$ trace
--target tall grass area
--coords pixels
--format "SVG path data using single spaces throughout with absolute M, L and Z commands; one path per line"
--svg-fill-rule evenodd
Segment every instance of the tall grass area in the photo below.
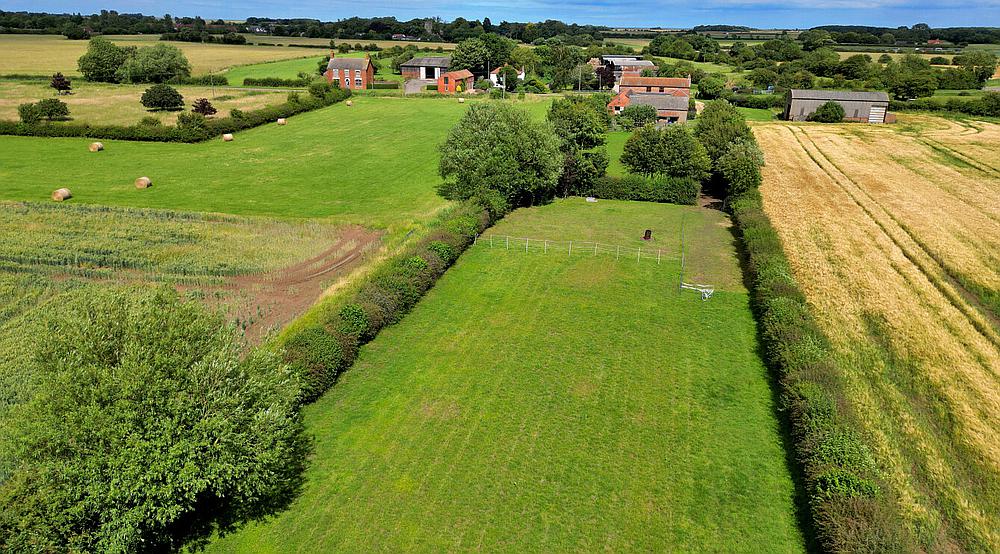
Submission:
M 182 111 L 150 111 L 140 103 L 141 96 L 150 85 L 117 85 L 87 82 L 77 78 L 73 83 L 73 94 L 59 97 L 70 108 L 70 122 L 97 125 L 136 125 L 143 117 L 154 117 L 165 125 L 174 125 Z M 188 111 L 198 98 L 207 98 L 218 111 L 216 118 L 226 117 L 235 109 L 246 111 L 286 102 L 286 92 L 244 91 L 234 90 L 219 86 L 182 86 L 175 87 L 184 99 L 184 110 Z M 0 81 L 0 120 L 19 121 L 18 106 L 23 103 L 34 102 L 54 96 L 47 80 L 39 81 Z M 59 121 L 52 125 L 61 125 Z
M 301 58 L 260 63 L 235 66 L 231 68 L 223 74 L 232 86 L 242 86 L 245 78 L 269 78 L 296 79 L 301 71 L 314 77 L 319 78 L 317 70 L 319 63 L 323 58 L 321 55 Z
M 86 151 L 89 140 L 0 136 L 0 199 L 43 201 L 55 187 L 69 187 L 74 193 L 73 203 L 78 203 L 292 217 L 323 217 L 381 227 L 427 217 L 446 204 L 435 192 L 439 143 L 469 105 L 446 99 L 358 98 L 349 107 L 343 103 L 290 118 L 287 126 L 267 125 L 237 134 L 233 143 L 214 140 L 199 144 L 175 144 L 104 141 L 106 150 L 97 154 Z M 136 192 L 131 182 L 140 175 L 151 177 L 154 187 Z M 54 179 L 53 168 L 59 168 L 59 177 Z
M 68 75 L 78 75 L 77 59 L 86 52 L 88 41 L 70 40 L 61 35 L 20 35 L 0 34 L 0 50 L 5 54 L 0 59 L 0 75 L 15 74 L 50 75 L 58 71 Z M 254 46 L 194 43 L 173 41 L 169 44 L 181 49 L 192 65 L 192 74 L 197 75 L 221 71 L 236 65 L 303 57 L 316 55 L 317 49 L 273 46 Z M 111 40 L 123 46 L 149 46 L 161 43 L 156 36 L 110 36 Z
M 665 251 L 664 261 L 620 259 L 605 255 L 529 252 L 481 241 L 469 249 L 401 323 L 387 328 L 361 350 L 357 362 L 324 397 L 304 410 L 316 447 L 304 489 L 288 511 L 210 544 L 210 552 L 474 550 L 799 552 L 805 546 L 796 522 L 793 490 L 765 369 L 757 355 L 754 323 L 733 256 L 720 265 L 715 254 L 732 248 L 720 214 L 686 207 L 607 201 L 592 204 L 576 198 L 513 213 L 489 232 L 540 238 L 590 240 Z M 687 245 L 690 256 L 726 285 L 709 302 L 679 290 L 679 235 L 682 218 L 692 227 L 705 217 L 716 231 L 694 234 Z M 652 242 L 640 240 L 646 227 L 654 230 Z

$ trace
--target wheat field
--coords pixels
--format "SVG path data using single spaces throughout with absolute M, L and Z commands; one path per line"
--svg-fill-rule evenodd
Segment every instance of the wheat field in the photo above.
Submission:
M 1000 140 L 1000 125 L 905 117 L 899 126 L 794 124 L 758 125 L 754 130 L 768 158 L 762 190 L 766 210 L 780 234 L 797 278 L 820 322 L 833 343 L 848 381 L 850 405 L 846 407 L 874 448 L 897 507 L 925 547 L 933 551 L 995 551 L 1000 549 L 1000 265 Z

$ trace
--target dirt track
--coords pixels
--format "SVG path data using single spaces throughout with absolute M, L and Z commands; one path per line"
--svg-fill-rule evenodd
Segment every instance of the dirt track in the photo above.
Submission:
M 248 342 L 257 343 L 271 331 L 278 329 L 300 315 L 310 307 L 335 278 L 342 276 L 359 265 L 365 253 L 379 242 L 382 233 L 358 227 L 351 227 L 346 229 L 336 242 L 317 256 L 276 271 L 262 274 L 229 278 L 221 287 L 201 289 L 213 296 L 205 300 L 210 303 L 224 306 L 230 317 L 244 328 Z

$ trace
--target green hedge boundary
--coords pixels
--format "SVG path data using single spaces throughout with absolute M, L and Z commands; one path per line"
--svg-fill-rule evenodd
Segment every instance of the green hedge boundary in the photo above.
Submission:
M 1000 92 L 989 91 L 978 97 L 950 98 L 944 101 L 938 101 L 931 98 L 924 98 L 906 101 L 891 100 L 888 108 L 893 111 L 919 111 L 942 112 L 953 112 L 976 116 L 1000 117 Z
M 472 203 L 462 203 L 450 209 L 431 224 L 426 236 L 406 247 L 357 284 L 357 290 L 345 300 L 327 301 L 316 306 L 308 315 L 308 322 L 292 328 L 276 339 L 275 345 L 288 364 L 300 375 L 303 384 L 300 400 L 305 403 L 314 401 L 333 385 L 339 375 L 353 365 L 360 347 L 369 342 L 384 328 L 401 320 L 416 304 L 473 241 L 473 237 L 491 225 L 490 215 L 482 208 Z
M 825 551 L 836 552 L 882 551 L 899 552 L 919 550 L 890 498 L 890 493 L 880 475 L 873 451 L 865 442 L 847 411 L 849 401 L 841 369 L 833 358 L 829 342 L 812 315 L 804 295 L 792 277 L 792 271 L 777 232 L 766 215 L 759 192 L 755 189 L 732 200 L 731 207 L 745 253 L 753 306 L 766 361 L 775 372 L 781 391 L 780 407 L 789 420 L 797 459 L 800 463 L 816 539 Z
M 312 81 L 308 79 L 288 79 L 273 77 L 268 77 L 256 78 L 248 77 L 243 80 L 243 86 L 260 87 L 306 88 Z
M 304 96 L 295 102 L 287 102 L 241 113 L 237 118 L 232 116 L 215 119 L 207 119 L 204 127 L 189 127 L 138 125 L 126 126 L 104 126 L 85 124 L 54 124 L 44 123 L 30 124 L 12 121 L 0 121 L 0 135 L 50 137 L 81 137 L 114 140 L 193 143 L 275 122 L 279 118 L 284 118 L 336 104 L 351 97 L 350 90 L 335 88 L 323 98 Z
M 659 175 L 649 177 L 641 175 L 630 174 L 621 177 L 611 176 L 603 176 L 595 180 L 593 184 L 586 188 L 581 194 L 603 199 L 643 201 L 689 205 L 696 205 L 701 191 L 701 186 L 699 180 L 688 178 L 677 178 Z

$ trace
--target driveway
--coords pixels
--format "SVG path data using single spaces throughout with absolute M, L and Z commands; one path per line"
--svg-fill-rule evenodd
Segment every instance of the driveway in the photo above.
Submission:
M 404 94 L 412 94 L 424 92 L 427 85 L 436 85 L 438 81 L 431 79 L 412 79 L 404 81 Z

